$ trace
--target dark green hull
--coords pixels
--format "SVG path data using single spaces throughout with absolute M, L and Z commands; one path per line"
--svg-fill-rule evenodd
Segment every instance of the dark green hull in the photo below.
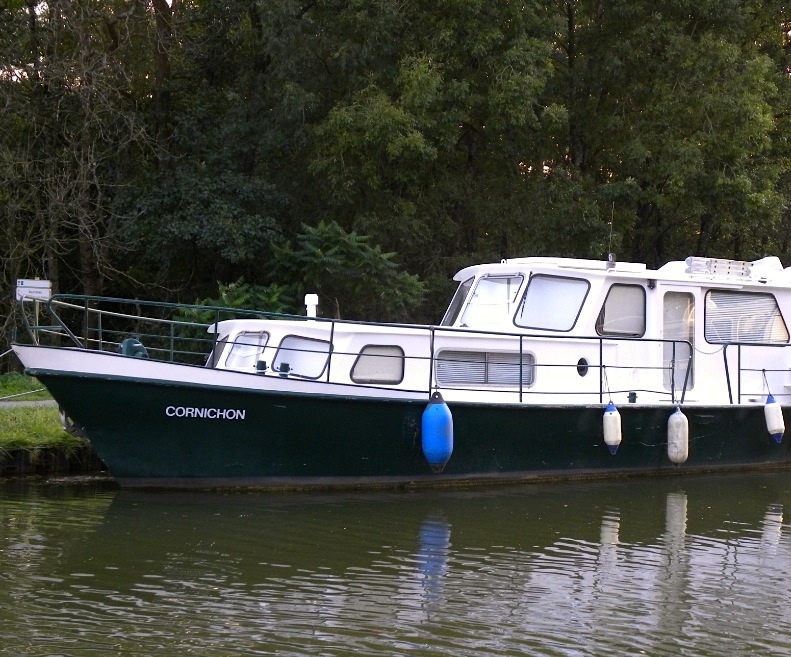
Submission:
M 621 407 L 623 441 L 614 456 L 603 442 L 602 406 L 533 407 L 524 405 L 450 404 L 454 429 L 454 451 L 442 474 L 434 474 L 423 455 L 421 443 L 421 417 L 427 402 L 277 393 L 107 377 L 96 377 L 34 371 L 75 423 L 80 426 L 107 467 L 123 486 L 171 487 L 305 487 L 421 485 L 450 485 L 464 482 L 517 481 L 535 478 L 595 477 L 777 467 L 791 463 L 787 442 L 775 444 L 766 430 L 762 406 L 684 407 L 689 423 L 689 459 L 678 467 L 667 458 L 667 420 L 673 408 L 633 405 Z M 189 417 L 190 413 L 202 413 L 204 417 Z

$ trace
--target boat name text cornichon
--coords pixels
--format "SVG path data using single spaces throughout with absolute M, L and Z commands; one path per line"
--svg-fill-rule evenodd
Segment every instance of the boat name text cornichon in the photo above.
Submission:
M 190 418 L 205 418 L 212 419 L 241 420 L 245 419 L 246 409 L 229 409 L 200 407 L 166 406 L 165 413 L 167 417 Z

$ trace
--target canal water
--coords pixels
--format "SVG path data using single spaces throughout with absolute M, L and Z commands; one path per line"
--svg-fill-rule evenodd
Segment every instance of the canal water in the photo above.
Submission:
M 791 655 L 791 472 L 773 474 L 627 480 L 455 491 L 296 494 L 148 493 L 122 491 L 94 482 L 0 483 L 0 655 L 132 655 L 339 655 L 558 656 L 631 655 L 672 656 Z

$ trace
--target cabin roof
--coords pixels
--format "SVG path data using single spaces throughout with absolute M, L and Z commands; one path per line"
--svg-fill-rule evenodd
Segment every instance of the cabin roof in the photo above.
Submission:
M 551 257 L 532 257 L 504 259 L 500 262 L 475 265 L 464 268 L 454 276 L 454 280 L 461 281 L 484 274 L 503 275 L 537 270 L 545 273 L 553 269 L 560 273 L 577 273 L 584 276 L 594 272 L 620 274 L 630 277 L 636 276 L 664 281 L 743 283 L 768 283 L 791 284 L 791 267 L 784 269 L 779 259 L 774 255 L 750 262 L 691 256 L 682 261 L 672 261 L 655 270 L 649 269 L 642 263 Z

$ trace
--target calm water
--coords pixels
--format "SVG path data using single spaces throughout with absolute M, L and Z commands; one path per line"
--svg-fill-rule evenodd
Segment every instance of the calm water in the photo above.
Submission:
M 431 655 L 476 656 L 555 655 L 791 655 L 791 472 L 766 475 L 548 485 L 477 491 L 298 495 L 129 493 L 86 484 L 0 482 L 0 655 Z

